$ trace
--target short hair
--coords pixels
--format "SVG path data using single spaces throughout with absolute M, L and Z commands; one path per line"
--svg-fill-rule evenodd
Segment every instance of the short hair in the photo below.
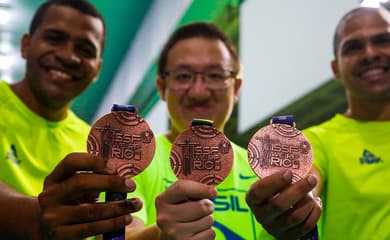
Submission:
M 167 57 L 170 50 L 180 41 L 188 39 L 193 38 L 199 37 L 214 40 L 221 40 L 224 44 L 228 50 L 235 63 L 236 71 L 239 71 L 239 56 L 235 47 L 233 43 L 227 35 L 219 28 L 215 24 L 208 22 L 194 22 L 180 27 L 174 32 L 165 44 L 160 54 L 158 61 L 158 76 L 164 76 L 167 62 Z
M 96 18 L 100 19 L 103 25 L 103 36 L 102 49 L 104 49 L 106 37 L 106 24 L 104 19 L 102 15 L 91 3 L 86 0 L 48 0 L 40 5 L 36 11 L 30 23 L 29 30 L 29 35 L 33 35 L 42 22 L 45 15 L 50 6 L 57 5 L 69 7 Z
M 364 12 L 374 12 L 378 11 L 378 8 L 362 7 L 356 7 L 358 8 L 353 8 L 353 9 L 349 11 L 344 15 L 342 17 L 339 21 L 336 27 L 333 39 L 333 53 L 335 58 L 337 58 L 337 53 L 339 49 L 339 46 L 341 39 L 340 31 L 343 26 L 344 26 L 345 22 L 354 17 L 356 17 L 355 15 L 361 14 Z M 387 11 L 389 10 L 386 8 L 382 8 Z

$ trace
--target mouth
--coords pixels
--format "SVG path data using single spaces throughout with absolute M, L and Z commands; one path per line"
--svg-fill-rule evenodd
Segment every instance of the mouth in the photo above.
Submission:
M 366 79 L 370 79 L 374 80 L 380 78 L 381 78 L 389 71 L 389 67 L 387 66 L 374 66 L 376 67 L 371 67 L 366 69 L 358 74 L 359 76 L 360 77 Z
M 70 80 L 74 78 L 70 75 L 70 74 L 60 70 L 54 69 L 47 69 L 48 72 L 53 79 Z
M 210 105 L 207 103 L 191 103 L 193 104 L 189 104 L 185 107 L 191 112 L 197 113 L 201 113 L 208 112 L 210 109 Z

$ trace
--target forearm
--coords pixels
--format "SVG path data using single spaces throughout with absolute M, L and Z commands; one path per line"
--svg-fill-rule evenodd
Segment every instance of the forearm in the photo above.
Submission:
M 17 192 L 8 186 L 1 182 L 0 183 L 0 236 L 6 236 L 10 239 L 38 239 L 39 225 L 39 206 L 37 198 L 26 196 Z

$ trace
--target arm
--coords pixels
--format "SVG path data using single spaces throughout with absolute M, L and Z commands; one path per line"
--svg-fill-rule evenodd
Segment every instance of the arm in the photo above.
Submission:
M 315 176 L 309 175 L 293 184 L 291 184 L 292 180 L 292 174 L 290 170 L 282 172 L 276 173 L 255 182 L 251 187 L 247 194 L 246 200 L 248 205 L 258 221 L 270 234 L 279 239 L 297 239 L 305 234 L 314 228 L 319 218 L 322 211 L 322 207 L 319 198 L 315 198 L 310 193 L 317 184 L 317 180 Z
M 215 209 L 210 199 L 216 197 L 217 193 L 213 187 L 193 181 L 179 180 L 158 196 L 155 201 L 157 213 L 157 220 L 156 224 L 148 227 L 127 227 L 126 240 L 135 239 L 139 240 L 146 239 L 215 239 L 215 233 L 212 228 L 213 220 L 211 215 Z
M 39 211 L 39 206 L 38 202 L 36 198 L 23 195 L 17 192 L 4 183 L 0 182 L 0 217 L 0 234 L 2 238 L 9 239 L 25 239 L 29 236 L 36 235 L 39 228 L 36 219 L 38 219 Z

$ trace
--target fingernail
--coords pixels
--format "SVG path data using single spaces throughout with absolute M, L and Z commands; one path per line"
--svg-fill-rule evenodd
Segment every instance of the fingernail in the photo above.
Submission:
M 288 170 L 284 172 L 282 176 L 285 181 L 290 182 L 291 182 L 292 178 L 292 174 L 291 170 Z
M 213 198 L 217 196 L 218 193 L 216 189 L 214 188 L 210 188 L 210 193 L 213 197 Z
M 315 187 L 317 183 L 317 180 L 313 175 L 309 175 L 307 179 L 308 183 L 312 186 L 310 187 Z
M 125 218 L 125 224 L 127 225 L 131 223 L 132 221 L 132 217 L 130 215 L 126 215 Z
M 106 167 L 109 173 L 111 174 L 115 174 L 116 172 L 116 166 L 113 162 L 108 160 L 106 164 Z
M 131 210 L 131 211 L 135 211 L 139 209 L 141 204 L 141 202 L 136 199 L 128 199 L 127 201 L 126 199 L 125 206 L 125 207 Z
M 135 185 L 133 181 L 130 177 L 126 177 L 125 182 L 125 184 L 130 191 L 134 191 L 135 189 Z
M 321 208 L 322 208 L 322 201 L 320 197 L 316 197 L 316 200 Z

